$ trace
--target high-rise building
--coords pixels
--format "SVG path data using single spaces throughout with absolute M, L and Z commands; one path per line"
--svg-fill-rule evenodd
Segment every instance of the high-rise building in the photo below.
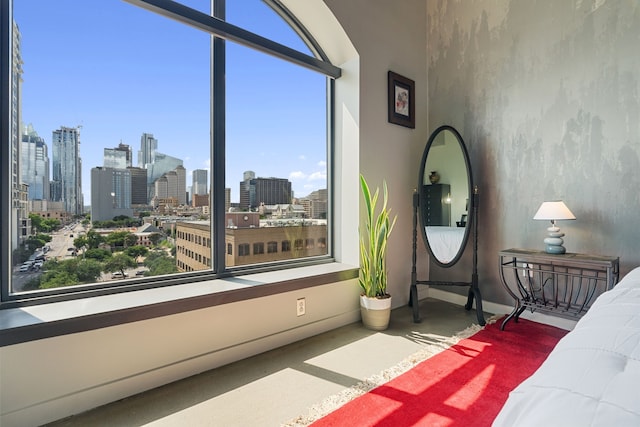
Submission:
M 150 202 L 147 197 L 147 170 L 142 168 L 136 167 L 128 167 L 131 177 L 131 201 L 132 205 L 146 205 Z
M 174 170 L 179 166 L 182 167 L 183 163 L 183 160 L 161 153 L 155 152 L 154 162 L 146 165 L 147 172 L 148 196 L 149 200 L 155 195 L 154 188 L 154 182 L 163 175 Z M 185 183 L 185 194 L 186 192 L 186 181 Z M 186 202 L 186 193 L 184 199 Z
M 21 166 L 22 176 L 22 182 L 28 185 L 28 200 L 50 200 L 50 166 L 47 146 L 43 138 L 39 137 L 31 124 L 23 131 L 22 138 Z
M 291 183 L 288 179 L 271 177 L 269 178 L 255 178 L 255 174 L 248 170 L 244 175 L 245 180 L 240 183 L 240 205 L 241 209 L 255 209 L 262 204 L 268 205 L 283 204 L 290 204 L 292 200 L 292 194 Z
M 251 171 L 245 171 L 243 174 L 243 181 L 240 182 L 239 201 L 239 205 L 240 209 L 244 210 L 248 210 L 250 206 L 250 183 L 252 179 L 255 179 L 255 172 Z
M 158 140 L 153 137 L 153 134 L 143 133 L 141 137 L 141 142 L 140 149 L 138 152 L 138 167 L 146 169 L 148 164 L 151 164 L 155 162 L 155 158 L 158 147 Z
M 96 167 L 91 169 L 91 219 L 94 221 L 103 221 L 110 220 L 117 216 L 133 216 L 133 210 L 131 207 L 131 176 L 130 169 L 120 169 L 104 167 Z
M 208 192 L 208 171 L 204 169 L 197 169 L 192 172 L 192 195 L 206 195 Z
M 24 242 L 30 233 L 30 223 L 28 217 L 26 187 L 22 182 L 21 163 L 21 138 L 20 134 L 22 93 L 22 73 L 23 75 L 21 52 L 21 36 L 17 24 L 13 21 L 12 42 L 12 66 L 10 79 L 11 89 L 11 97 L 10 101 L 11 111 L 10 124 L 11 168 L 11 217 L 14 221 L 11 228 L 11 234 L 12 249 L 17 248 L 19 244 Z
M 111 149 L 109 148 L 104 148 L 104 162 L 103 166 L 112 168 L 125 169 L 132 166 L 132 150 L 130 146 L 125 144 L 120 143 L 117 147 Z
M 62 201 L 65 209 L 69 213 L 78 215 L 83 213 L 83 204 L 81 174 L 81 161 L 79 149 L 80 145 L 80 135 L 79 128 L 75 128 L 61 127 L 60 129 L 53 131 L 52 137 L 53 155 L 53 177 L 51 188 L 52 193 L 51 197 L 53 201 Z
M 179 165 L 175 169 L 164 174 L 161 177 L 154 181 L 154 194 L 157 199 L 175 199 L 179 205 L 186 205 L 186 170 L 183 166 Z

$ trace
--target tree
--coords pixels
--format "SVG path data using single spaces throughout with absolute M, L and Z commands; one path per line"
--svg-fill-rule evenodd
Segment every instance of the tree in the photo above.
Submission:
M 80 236 L 76 238 L 75 238 L 73 242 L 74 246 L 75 247 L 79 249 L 86 248 L 90 247 L 89 246 L 89 241 L 87 237 L 85 236 Z
M 135 245 L 137 246 L 133 246 L 126 248 L 125 253 L 135 259 L 141 256 L 145 256 L 149 251 L 147 247 L 140 245 Z
M 137 267 L 137 263 L 134 259 L 127 255 L 122 253 L 117 254 L 112 256 L 104 265 L 104 271 L 113 273 L 114 272 L 120 272 L 124 276 L 125 270 L 129 268 L 133 268 Z
M 137 236 L 127 231 L 116 231 L 107 235 L 105 239 L 108 244 L 113 248 L 120 248 L 122 249 L 130 246 L 134 246 L 137 242 Z
M 32 253 L 34 252 L 36 248 L 40 248 L 46 244 L 46 241 L 44 240 L 39 239 L 35 236 L 30 236 L 25 242 L 26 245 L 29 251 Z
M 91 249 L 98 248 L 100 244 L 104 242 L 104 237 L 99 234 L 95 231 L 93 230 L 89 230 L 86 235 L 86 236 L 88 243 L 88 247 Z
M 93 248 L 95 249 L 88 249 L 84 254 L 84 258 L 87 259 L 93 259 L 97 261 L 104 261 L 112 256 L 112 254 L 110 250 L 98 248 Z
M 148 236 L 149 241 L 155 246 L 158 245 L 158 244 L 163 237 L 160 233 L 150 233 Z
M 136 246 L 138 241 L 138 237 L 134 234 L 133 233 L 129 233 L 129 234 L 125 236 L 125 247 L 131 247 Z
M 29 214 L 29 216 L 31 223 L 32 228 L 36 230 L 37 231 L 44 231 L 42 228 L 43 223 L 43 219 L 40 215 L 34 214 Z
M 152 276 L 168 274 L 179 272 L 175 264 L 175 259 L 167 255 L 166 251 L 162 251 L 156 251 L 152 252 L 147 256 L 145 260 L 145 264 L 149 269 L 148 275 Z
M 96 260 L 92 259 L 82 259 L 77 265 L 76 274 L 79 281 L 85 283 L 95 282 L 97 278 L 101 276 L 102 268 L 102 263 Z
M 60 287 L 65 286 L 69 286 L 78 284 L 78 279 L 76 275 L 64 270 L 54 270 L 52 271 L 48 271 L 41 277 L 41 281 L 40 288 L 43 289 Z

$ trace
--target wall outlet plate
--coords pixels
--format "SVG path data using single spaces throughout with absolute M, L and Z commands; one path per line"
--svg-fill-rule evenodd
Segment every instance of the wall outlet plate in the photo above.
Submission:
M 296 306 L 297 316 L 301 316 L 305 314 L 306 312 L 306 299 L 304 298 L 298 298 L 296 304 Z

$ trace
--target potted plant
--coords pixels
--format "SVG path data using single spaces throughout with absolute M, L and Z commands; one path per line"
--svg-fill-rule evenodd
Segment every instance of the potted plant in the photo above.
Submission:
M 387 206 L 388 198 L 387 182 L 383 181 L 383 196 L 381 209 L 376 214 L 376 207 L 379 196 L 379 188 L 372 194 L 363 175 L 360 175 L 360 184 L 365 203 L 367 216 L 364 231 L 361 227 L 360 238 L 360 260 L 359 283 L 362 289 L 360 304 L 363 323 L 367 328 L 375 330 L 383 330 L 388 327 L 391 307 L 391 297 L 387 292 L 387 279 L 386 256 L 388 238 L 395 224 L 397 217 L 390 219 L 390 210 Z

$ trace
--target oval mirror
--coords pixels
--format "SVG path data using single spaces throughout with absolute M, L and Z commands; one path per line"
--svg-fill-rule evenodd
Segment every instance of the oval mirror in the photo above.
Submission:
M 438 128 L 431 134 L 422 157 L 419 175 L 419 217 L 423 238 L 430 254 L 438 266 L 451 267 L 459 260 L 463 253 L 469 236 L 471 219 L 471 193 L 473 186 L 471 169 L 467 150 L 459 133 L 453 127 L 445 125 Z

